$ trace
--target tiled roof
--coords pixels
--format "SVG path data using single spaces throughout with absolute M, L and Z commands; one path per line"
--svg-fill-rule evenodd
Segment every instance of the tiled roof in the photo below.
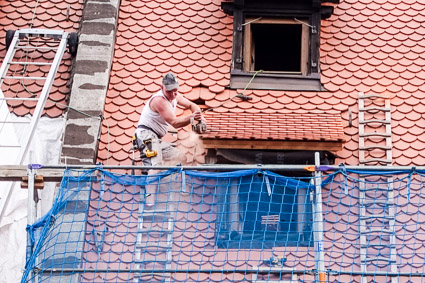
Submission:
M 131 164 L 131 138 L 146 98 L 159 89 L 161 75 L 169 71 L 176 73 L 182 83 L 181 94 L 200 104 L 204 103 L 206 108 L 215 107 L 208 116 L 248 113 L 255 117 L 261 113 L 274 113 L 278 111 L 300 111 L 312 113 L 341 113 L 346 139 L 345 148 L 337 153 L 345 164 L 358 164 L 358 138 L 357 101 L 359 92 L 391 95 L 393 130 L 393 156 L 395 165 L 422 164 L 425 158 L 424 143 L 421 136 L 425 126 L 421 112 L 425 78 L 423 70 L 425 53 L 423 3 L 416 0 L 377 1 L 371 0 L 346 0 L 335 6 L 335 11 L 331 18 L 322 21 L 320 53 L 321 59 L 321 81 L 327 92 L 314 92 L 247 90 L 243 94 L 251 96 L 252 100 L 243 102 L 231 101 L 221 104 L 241 91 L 228 89 L 232 47 L 233 18 L 220 11 L 220 1 L 188 0 L 167 1 L 125 1 L 121 3 L 113 68 L 104 114 L 109 124 L 109 133 L 104 123 L 99 150 L 99 161 L 105 162 L 108 155 L 110 164 Z M 182 150 L 188 152 L 187 143 L 189 127 L 177 134 L 177 142 Z M 352 127 L 349 126 L 349 109 L 352 113 Z M 237 135 L 242 135 L 245 129 L 241 127 Z M 211 120 L 211 126 L 215 125 L 215 120 Z
M 317 141 L 337 141 L 344 140 L 344 134 L 342 130 L 342 121 L 341 116 L 337 114 L 315 113 L 284 113 L 280 112 L 255 114 L 249 113 L 224 113 L 206 112 L 205 116 L 209 123 L 210 130 L 201 136 L 204 138 L 218 139 L 261 140 L 296 140 L 300 141 L 304 140 Z
M 18 0 L 16 1 L 0 1 L 0 20 L 2 27 L 0 34 L 0 57 L 2 62 L 6 54 L 5 41 L 6 31 L 31 28 L 44 29 L 64 30 L 69 33 L 78 31 L 84 1 L 80 0 L 42 0 L 38 1 Z M 72 61 L 71 60 L 71 55 L 66 51 L 56 76 L 48 99 L 43 114 L 52 117 L 58 117 L 63 115 L 69 94 L 69 81 Z M 27 97 L 29 92 L 34 93 L 39 93 L 44 85 L 38 81 L 32 81 L 26 80 L 25 89 L 19 80 L 14 81 L 3 85 L 2 89 L 5 96 L 12 97 L 16 95 Z M 15 102 L 8 102 L 12 108 L 14 113 L 19 116 L 24 116 L 34 111 L 36 104 L 35 102 Z M 47 61 L 52 59 L 52 52 L 39 52 L 37 61 Z M 46 75 L 46 69 L 41 67 L 37 70 L 34 70 L 30 75 L 41 71 Z

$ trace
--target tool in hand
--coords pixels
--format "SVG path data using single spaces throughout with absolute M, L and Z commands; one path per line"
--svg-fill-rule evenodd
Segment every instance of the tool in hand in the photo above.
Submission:
M 197 133 L 200 134 L 202 134 L 206 132 L 207 130 L 207 126 L 201 119 L 197 120 L 197 124 L 195 124 L 195 121 L 193 117 L 191 117 L 190 120 L 190 122 L 192 126 L 192 130 Z

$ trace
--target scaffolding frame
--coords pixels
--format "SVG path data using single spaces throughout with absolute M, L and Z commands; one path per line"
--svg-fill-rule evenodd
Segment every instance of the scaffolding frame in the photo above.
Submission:
M 73 166 L 29 164 L 28 166 L 0 166 L 0 181 L 19 181 L 24 177 L 28 177 L 28 203 L 29 207 L 28 214 L 28 225 L 33 224 L 36 220 L 33 212 L 36 208 L 33 199 L 35 191 L 35 179 L 37 175 L 45 177 L 45 182 L 60 182 L 64 170 L 69 169 L 93 169 L 100 168 L 110 170 L 136 170 L 149 169 L 164 170 L 168 169 L 193 170 L 216 170 L 221 171 L 249 169 L 300 171 L 308 171 L 312 173 L 315 178 L 314 207 L 314 217 L 315 269 L 309 271 L 293 270 L 290 271 L 282 270 L 271 273 L 283 274 L 288 273 L 307 273 L 315 276 L 315 282 L 326 282 L 326 276 L 338 274 L 343 275 L 355 275 L 396 276 L 401 276 L 424 277 L 425 273 L 387 272 L 380 272 L 334 271 L 326 269 L 324 262 L 323 235 L 324 231 L 323 224 L 323 212 L 321 206 L 321 182 L 322 172 L 327 171 L 336 171 L 341 169 L 341 165 L 320 165 L 318 161 L 318 156 L 316 153 L 316 164 L 314 165 L 218 165 L 182 166 L 127 166 L 111 165 L 105 166 L 93 165 Z M 372 166 L 367 170 L 371 171 L 388 172 L 402 170 L 412 170 L 425 171 L 425 166 Z M 344 166 L 348 170 L 365 170 L 364 166 Z M 251 273 L 258 273 L 258 269 L 244 270 L 240 272 Z M 130 272 L 149 272 L 149 270 L 138 270 L 134 269 Z M 70 272 L 65 269 L 61 270 L 52 270 L 53 273 L 58 272 Z M 196 270 L 196 272 L 215 272 L 212 270 Z M 117 270 L 117 272 L 129 272 L 131 271 Z M 234 272 L 238 270 L 229 270 L 228 272 Z M 72 272 L 79 272 L 75 268 Z M 219 272 L 226 272 L 224 269 Z

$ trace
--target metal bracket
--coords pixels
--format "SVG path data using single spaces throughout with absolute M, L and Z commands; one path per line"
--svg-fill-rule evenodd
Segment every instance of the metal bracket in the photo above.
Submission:
M 311 32 L 312 34 L 316 34 L 317 32 L 317 27 L 306 23 L 302 21 L 297 19 L 298 18 L 294 18 L 294 20 L 298 22 L 311 28 Z

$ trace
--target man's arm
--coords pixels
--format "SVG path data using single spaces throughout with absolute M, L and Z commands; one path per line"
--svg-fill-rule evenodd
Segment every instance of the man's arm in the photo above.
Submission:
M 194 117 L 195 120 L 202 120 L 206 125 L 206 121 L 204 118 L 202 114 L 202 112 L 199 106 L 186 98 L 179 94 L 176 97 L 178 105 L 182 106 L 185 109 L 190 109 L 193 115 L 189 116 L 192 117 Z
M 161 97 L 156 97 L 151 100 L 150 105 L 151 109 L 159 113 L 164 119 L 168 123 L 175 128 L 180 128 L 189 125 L 191 117 L 194 117 L 194 119 L 201 119 L 202 115 L 199 108 L 196 104 L 178 95 L 177 102 L 180 105 L 185 108 L 190 108 L 193 113 L 190 115 L 181 117 L 177 117 L 170 107 L 168 102 L 165 98 Z M 183 104 L 180 104 L 181 98 L 183 98 Z
M 179 94 L 178 94 L 176 98 L 177 102 L 177 104 L 181 106 L 185 109 L 190 109 L 192 112 L 193 113 L 197 111 L 201 113 L 201 110 L 199 106 L 186 98 Z

